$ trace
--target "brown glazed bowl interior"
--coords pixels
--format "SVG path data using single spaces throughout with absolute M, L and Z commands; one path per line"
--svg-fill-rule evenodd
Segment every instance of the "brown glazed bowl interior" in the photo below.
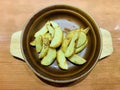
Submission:
M 51 82 L 60 83 L 65 83 L 72 82 L 76 80 L 81 79 L 85 76 L 91 71 L 98 61 L 100 55 L 101 47 L 101 38 L 98 26 L 97 25 L 91 16 L 90 16 L 83 11 L 77 8 L 71 6 L 65 5 L 54 5 L 41 10 L 32 17 L 27 24 L 23 32 L 22 39 L 22 50 L 25 60 L 28 65 L 33 71 L 36 74 L 43 79 Z M 72 30 L 83 27 L 83 28 L 90 27 L 90 29 L 88 33 L 88 44 L 86 48 L 82 51 L 78 55 L 86 59 L 88 61 L 83 65 L 77 65 L 73 64 L 67 60 L 67 61 L 69 68 L 68 70 L 62 70 L 58 67 L 56 59 L 50 66 L 44 66 L 40 64 L 40 61 L 34 47 L 31 47 L 29 43 L 34 39 L 34 35 L 39 29 L 43 27 L 43 25 L 49 20 L 51 20 L 57 22 L 61 27 L 63 31 L 68 30 L 66 29 Z

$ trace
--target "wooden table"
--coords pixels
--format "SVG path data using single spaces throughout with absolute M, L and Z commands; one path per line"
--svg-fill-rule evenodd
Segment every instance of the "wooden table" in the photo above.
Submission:
M 120 90 L 120 39 L 120 0 L 107 0 L 109 1 L 101 0 L 1 0 L 0 3 L 0 90 L 55 90 L 74 90 Z M 26 22 L 34 13 L 42 8 L 46 7 L 55 4 L 66 4 L 75 6 L 84 10 L 92 15 L 100 26 L 110 31 L 112 36 L 113 42 L 114 51 L 112 55 L 106 58 L 105 58 L 99 62 L 91 73 L 81 82 L 74 83 L 63 87 L 59 87 L 58 85 L 54 84 L 46 83 L 37 77 L 36 76 L 28 67 L 25 62 L 19 60 L 11 56 L 9 50 L 11 37 L 12 33 L 21 30 L 24 26 Z

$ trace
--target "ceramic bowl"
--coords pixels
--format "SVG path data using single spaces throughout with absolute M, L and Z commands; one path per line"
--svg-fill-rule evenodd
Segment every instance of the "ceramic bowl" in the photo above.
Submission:
M 98 25 L 92 17 L 82 10 L 78 8 L 72 6 L 64 5 L 54 5 L 45 8 L 34 14 L 28 22 L 24 29 L 22 36 L 21 47 L 22 45 L 22 52 L 25 59 L 25 61 L 32 71 L 41 78 L 48 81 L 58 83 L 67 83 L 72 82 L 77 80 L 82 79 L 92 70 L 98 61 L 100 55 L 101 49 L 101 37 Z M 62 70 L 58 67 L 56 59 L 50 66 L 44 66 L 39 63 L 39 60 L 38 55 L 35 50 L 35 48 L 30 46 L 30 40 L 31 42 L 34 38 L 34 34 L 43 27 L 43 25 L 49 20 L 51 20 L 57 22 L 61 27 L 63 31 L 68 30 L 73 30 L 77 28 L 83 28 L 90 27 L 90 29 L 88 33 L 88 44 L 85 49 L 81 51 L 78 55 L 82 57 L 88 61 L 85 64 L 81 65 L 77 65 L 70 63 L 72 62 L 67 61 L 69 68 L 68 70 Z

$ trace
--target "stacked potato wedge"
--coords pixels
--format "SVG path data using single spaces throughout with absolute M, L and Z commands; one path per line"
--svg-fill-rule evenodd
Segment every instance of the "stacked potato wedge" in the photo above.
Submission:
M 85 59 L 77 55 L 77 53 L 78 53 L 83 50 L 86 46 L 88 42 L 87 34 L 90 28 L 89 27 L 85 29 L 79 28 L 81 29 L 73 30 L 72 30 L 66 33 L 66 35 L 65 36 L 61 28 L 56 22 L 52 21 L 48 21 L 39 31 L 35 33 L 34 38 L 35 38 L 34 40 L 30 42 L 30 45 L 35 47 L 39 57 L 41 64 L 46 66 L 51 65 L 54 61 L 56 57 L 58 64 L 58 66 L 62 69 L 67 70 L 68 68 L 67 60 L 68 60 L 73 63 L 79 65 L 83 64 L 87 61 Z

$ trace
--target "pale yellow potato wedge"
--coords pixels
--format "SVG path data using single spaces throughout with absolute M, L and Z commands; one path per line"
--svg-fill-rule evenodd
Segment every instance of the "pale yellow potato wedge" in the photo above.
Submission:
M 41 58 L 45 57 L 49 49 L 49 44 L 50 42 L 48 38 L 43 37 L 43 42 L 42 49 L 39 55 L 39 58 Z
M 49 20 L 39 31 L 35 33 L 34 37 L 39 37 L 37 36 L 43 35 L 48 32 L 47 25 L 49 25 Z
M 73 36 L 76 31 L 78 31 L 78 29 L 74 30 L 70 30 L 70 31 L 66 33 L 66 37 L 70 37 Z
M 40 36 L 38 37 L 36 37 L 35 40 L 36 52 L 40 53 L 39 52 L 41 51 L 42 47 L 42 37 Z
M 74 33 L 75 32 L 72 31 L 68 32 L 66 36 L 63 40 L 62 45 L 61 47 L 63 52 L 65 53 L 66 50 L 74 34 Z M 72 32 L 73 32 L 73 33 L 72 34 Z
M 66 51 L 65 52 L 65 57 L 69 57 L 74 54 L 75 46 L 75 42 L 71 42 Z
M 78 32 L 75 32 L 73 36 L 71 41 L 70 42 L 70 43 L 65 52 L 65 56 L 68 57 L 72 56 L 74 54 L 75 48 L 75 42 L 78 38 Z
M 49 48 L 50 42 L 52 39 L 52 35 L 51 37 L 50 33 L 47 33 L 43 35 L 42 38 L 43 42 L 42 47 L 42 49 L 39 55 L 39 58 L 43 58 L 47 53 Z
M 90 27 L 87 27 L 87 28 L 80 30 L 83 32 L 86 34 L 87 34 L 90 29 Z
M 44 37 L 48 38 L 50 41 L 52 40 L 52 37 L 50 33 L 45 33 L 44 35 L 42 35 Z M 31 46 L 35 46 L 36 45 L 35 39 L 34 40 L 30 42 L 30 44 Z M 40 35 L 41 36 L 41 35 Z M 38 36 L 39 37 L 39 36 Z M 37 37 L 36 38 L 37 38 Z
M 62 50 L 61 49 L 57 51 L 57 58 L 58 66 L 62 69 L 67 70 L 68 69 L 68 65 L 64 54 Z
M 75 49 L 75 53 L 79 53 L 81 51 L 87 46 L 88 40 L 86 40 L 86 42 L 82 45 L 79 47 Z
M 55 32 L 55 31 L 53 27 L 52 27 L 50 23 L 48 26 L 47 24 L 47 28 L 53 39 Z
M 62 46 L 62 50 L 65 54 L 65 52 L 71 40 L 71 38 L 66 38 L 63 40 Z
M 80 29 L 75 29 L 77 30 L 72 30 L 68 32 L 67 32 L 66 36 L 63 40 L 62 45 L 62 50 L 65 54 L 65 52 L 71 40 L 75 33 L 76 32 L 78 32 L 79 34 Z
M 47 66 L 51 64 L 53 64 L 51 63 L 55 60 L 56 56 L 56 49 L 50 48 L 49 49 L 46 56 L 41 60 L 41 64 Z
M 81 57 L 76 54 L 73 55 L 67 59 L 69 60 L 73 63 L 76 64 L 81 65 L 85 63 L 87 61 L 85 59 Z
M 52 35 L 49 33 L 47 33 L 43 35 L 43 37 L 48 38 L 49 41 L 53 40 L 52 39 Z
M 34 40 L 30 42 L 30 44 L 31 46 L 35 46 L 36 45 L 35 38 Z
M 86 42 L 87 38 L 87 37 L 85 33 L 81 31 L 80 33 L 79 31 L 79 36 L 77 42 L 76 41 L 76 46 L 77 48 L 81 46 Z
M 59 47 L 61 45 L 63 37 L 63 33 L 60 26 L 56 23 L 52 21 L 49 23 L 51 23 L 55 31 L 55 33 L 50 45 L 50 47 L 55 48 Z

